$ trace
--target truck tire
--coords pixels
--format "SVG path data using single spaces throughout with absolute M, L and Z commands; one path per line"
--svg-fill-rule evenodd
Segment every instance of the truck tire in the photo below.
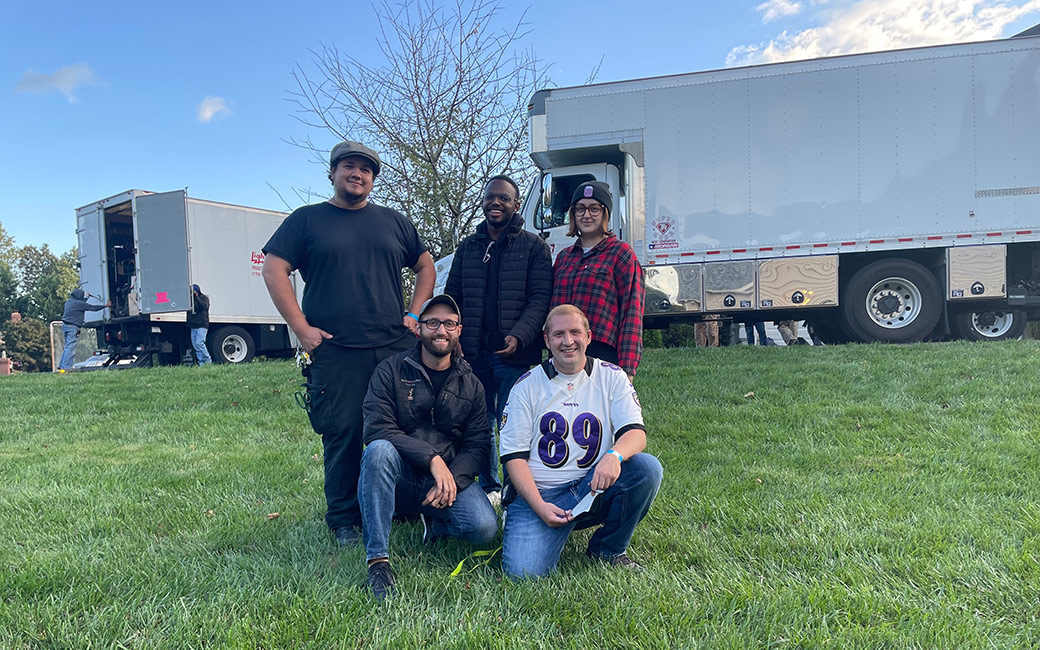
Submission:
M 215 363 L 245 363 L 251 361 L 255 355 L 255 344 L 250 334 L 242 328 L 235 326 L 226 326 L 218 329 L 211 335 L 208 343 L 211 356 Z
M 942 294 L 937 280 L 926 268 L 914 261 L 899 258 L 877 260 L 856 272 L 845 287 L 841 300 L 842 316 L 850 334 L 864 342 L 876 342 L 906 343 L 921 341 L 933 331 L 942 314 Z
M 975 341 L 996 341 L 1022 338 L 1028 323 L 1027 313 L 1023 310 L 1005 309 L 974 312 L 970 311 L 959 312 L 954 316 L 952 325 L 953 333 L 957 338 Z

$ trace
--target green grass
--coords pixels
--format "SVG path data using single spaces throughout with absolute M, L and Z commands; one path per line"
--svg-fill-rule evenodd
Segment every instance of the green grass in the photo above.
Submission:
M 994 344 L 943 344 L 650 351 L 637 380 L 653 452 L 665 466 L 663 490 L 629 550 L 649 571 L 641 576 L 620 575 L 583 559 L 587 531 L 571 537 L 558 573 L 542 581 L 517 584 L 504 579 L 496 561 L 453 581 L 447 575 L 471 549 L 458 541 L 423 548 L 418 525 L 395 525 L 390 543 L 402 597 L 380 606 L 363 591 L 364 567 L 361 549 L 337 550 L 324 525 L 320 443 L 292 399 L 299 375 L 290 363 L 270 362 L 238 367 L 172 368 L 0 378 L 0 648 L 686 648 L 1034 648 L 1040 636 L 1040 343 L 1023 341 Z

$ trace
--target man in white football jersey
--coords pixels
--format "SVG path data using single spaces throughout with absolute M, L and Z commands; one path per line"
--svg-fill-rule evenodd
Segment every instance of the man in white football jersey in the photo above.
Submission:
M 500 455 L 513 487 L 502 497 L 506 512 L 503 545 L 503 568 L 510 577 L 539 577 L 555 569 L 567 539 L 573 530 L 602 525 L 591 537 L 586 555 L 617 567 L 639 571 L 643 568 L 625 555 L 636 525 L 646 514 L 657 493 L 662 479 L 662 466 L 655 457 L 645 453 L 646 437 L 639 400 L 625 372 L 618 366 L 586 356 L 585 351 L 591 339 L 588 319 L 576 306 L 565 304 L 550 310 L 542 332 L 552 358 L 518 378 L 503 412 Z

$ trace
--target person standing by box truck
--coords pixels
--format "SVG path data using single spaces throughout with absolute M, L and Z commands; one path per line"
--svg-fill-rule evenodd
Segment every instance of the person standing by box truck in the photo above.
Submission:
M 591 323 L 592 339 L 589 355 L 619 365 L 632 380 L 641 361 L 644 299 L 643 271 L 631 246 L 616 237 L 610 226 L 613 204 L 608 183 L 593 181 L 578 185 L 572 197 L 569 213 L 570 225 L 568 236 L 578 237 L 574 244 L 560 252 L 554 263 L 554 286 L 551 307 L 570 303 L 582 310 Z
M 491 428 L 492 443 L 489 456 L 481 470 L 481 484 L 492 503 L 500 499 L 502 485 L 499 481 L 499 459 L 494 437 L 512 386 L 531 366 L 541 361 L 542 347 L 539 330 L 549 309 L 553 281 L 551 252 L 543 239 L 534 233 L 523 229 L 524 221 L 519 215 L 520 202 L 518 185 L 508 176 L 500 175 L 491 178 L 485 185 L 482 207 L 485 220 L 476 226 L 476 232 L 462 240 L 453 260 L 444 290 L 459 304 L 464 331 L 458 340 L 476 376 L 484 387 L 488 416 L 494 423 Z
M 208 296 L 202 292 L 198 284 L 193 284 L 192 288 L 194 308 L 187 315 L 186 322 L 190 329 L 191 343 L 196 355 L 197 365 L 201 366 L 212 362 L 206 343 L 206 339 L 209 326 L 209 316 L 210 300 Z
M 65 345 L 59 364 L 59 372 L 64 372 L 72 368 L 76 346 L 85 317 L 85 311 L 98 311 L 110 307 L 112 303 L 108 301 L 102 305 L 91 304 L 86 300 L 93 297 L 80 288 L 72 289 L 69 299 L 65 302 L 62 320 L 62 328 Z
M 362 402 L 376 364 L 393 354 L 413 347 L 418 333 L 418 309 L 432 294 L 436 273 L 432 259 L 414 225 L 400 213 L 367 200 L 382 166 L 378 154 L 363 144 L 345 140 L 331 149 L 329 178 L 335 194 L 326 202 L 301 207 L 285 219 L 264 247 L 262 275 L 274 304 L 298 339 L 310 362 L 304 369 L 308 413 L 312 427 L 323 439 L 327 523 L 340 546 L 359 543 L 361 520 L 357 492 L 362 446 Z M 409 309 L 402 314 L 404 300 L 400 271 L 407 266 L 417 274 Z M 289 275 L 298 268 L 305 282 L 302 305 L 298 304 Z

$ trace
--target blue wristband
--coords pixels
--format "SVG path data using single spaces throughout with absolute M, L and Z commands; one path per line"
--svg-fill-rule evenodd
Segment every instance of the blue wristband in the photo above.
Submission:
M 409 311 L 405 313 L 405 315 L 411 317 L 417 321 L 418 322 L 419 321 L 419 317 L 415 314 Z
M 613 449 L 611 449 L 606 453 L 615 455 L 618 458 L 619 462 L 624 462 L 624 457 L 617 451 Z

